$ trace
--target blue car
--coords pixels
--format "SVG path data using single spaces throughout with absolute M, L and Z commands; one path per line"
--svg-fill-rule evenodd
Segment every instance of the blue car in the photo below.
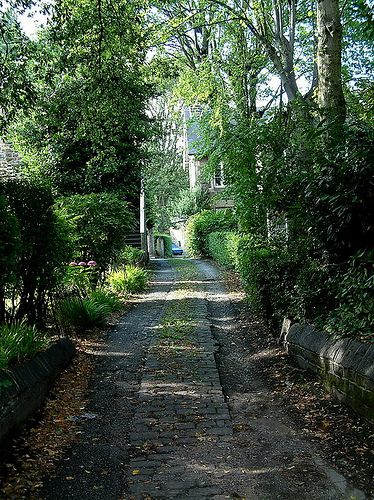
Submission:
M 177 245 L 173 243 L 172 246 L 172 254 L 175 255 L 182 255 L 183 253 L 183 249 L 178 246 Z

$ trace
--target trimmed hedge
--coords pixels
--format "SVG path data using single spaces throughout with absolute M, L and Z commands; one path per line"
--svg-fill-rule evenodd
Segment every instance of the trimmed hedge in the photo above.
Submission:
M 235 224 L 232 213 L 205 211 L 190 218 L 187 225 L 188 248 L 193 256 L 205 255 L 211 257 L 222 266 L 236 270 L 240 275 L 248 300 L 254 311 L 261 314 L 275 330 L 280 329 L 284 317 L 304 323 L 312 323 L 322 330 L 334 335 L 358 338 L 368 341 L 373 338 L 374 318 L 374 265 L 374 251 L 359 252 L 347 263 L 333 264 L 327 259 L 314 254 L 313 250 L 303 238 L 296 238 L 282 245 L 275 241 L 267 242 L 249 235 L 241 235 L 231 230 Z
M 208 255 L 214 259 L 219 265 L 231 269 L 235 269 L 240 275 L 249 302 L 256 313 L 262 314 L 275 329 L 279 328 L 285 316 L 302 321 L 312 321 L 317 317 L 325 318 L 327 314 L 334 306 L 335 287 L 330 275 L 331 269 L 324 267 L 317 261 L 306 257 L 304 253 L 298 253 L 289 248 L 281 248 L 265 246 L 249 235 L 242 235 L 229 231 L 218 231 L 207 235 L 205 245 Z
M 218 231 L 231 231 L 237 229 L 237 223 L 231 210 L 221 210 L 216 212 L 209 210 L 205 210 L 190 217 L 186 226 L 187 248 L 192 257 L 196 257 L 209 255 L 209 251 L 207 247 L 207 238 L 209 234 Z
M 212 233 L 207 236 L 207 254 L 211 257 L 220 265 L 229 268 L 238 269 L 238 248 L 242 237 L 236 233 L 232 232 L 219 231 Z

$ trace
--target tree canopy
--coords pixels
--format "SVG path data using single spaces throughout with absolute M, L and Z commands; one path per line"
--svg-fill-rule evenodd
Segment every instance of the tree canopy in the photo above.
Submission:
M 240 231 L 255 237 L 264 245 L 282 245 L 271 237 L 271 228 L 277 223 L 287 226 L 288 245 L 298 263 L 312 259 L 309 270 L 301 269 L 305 276 L 317 269 L 329 270 L 331 280 L 352 275 L 352 262 L 364 262 L 373 239 L 372 212 L 373 183 L 370 174 L 373 134 L 373 43 L 372 12 L 369 0 L 320 0 L 316 2 L 272 0 L 259 2 L 244 0 L 98 0 L 59 0 L 42 4 L 47 17 L 46 26 L 31 40 L 23 33 L 17 15 L 29 6 L 26 1 L 0 3 L 1 20 L 0 63 L 1 78 L 0 106 L 3 135 L 21 153 L 23 161 L 18 171 L 31 178 L 43 178 L 60 208 L 65 203 L 83 210 L 84 201 L 113 194 L 113 207 L 122 199 L 126 210 L 136 210 L 141 177 L 146 190 L 149 223 L 165 230 L 176 215 L 188 215 L 205 207 L 204 195 L 189 194 L 187 172 L 183 170 L 183 136 L 188 125 L 181 116 L 185 106 L 198 110 L 196 125 L 199 137 L 196 158 L 206 160 L 203 175 L 210 177 L 218 168 L 223 169 L 228 195 L 233 198 Z M 5 199 L 3 220 L 15 217 Z

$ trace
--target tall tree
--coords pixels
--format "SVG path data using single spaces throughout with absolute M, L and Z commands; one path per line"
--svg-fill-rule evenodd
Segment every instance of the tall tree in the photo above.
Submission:
M 65 195 L 107 191 L 115 191 L 125 193 L 135 201 L 139 187 L 141 166 L 145 156 L 144 145 L 151 124 L 145 112 L 145 104 L 152 92 L 146 81 L 145 63 L 146 49 L 142 23 L 147 8 L 143 1 L 130 2 L 123 0 L 114 5 L 110 0 L 72 2 L 68 0 L 59 0 L 52 7 L 49 25 L 39 38 L 37 57 L 30 70 L 38 84 L 38 97 L 34 107 L 20 118 L 16 137 L 23 151 L 39 169 L 50 177 L 58 193 Z
M 318 77 L 318 102 L 321 115 L 324 120 L 338 124 L 344 122 L 346 114 L 346 108 L 342 85 L 341 64 L 341 48 L 342 28 L 340 20 L 339 0 L 317 0 L 317 32 L 318 46 L 317 55 Z

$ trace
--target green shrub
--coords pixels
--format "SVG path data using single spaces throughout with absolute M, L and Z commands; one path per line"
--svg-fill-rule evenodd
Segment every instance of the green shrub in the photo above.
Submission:
M 134 224 L 134 218 L 123 198 L 113 193 L 93 193 L 85 195 L 76 195 L 59 199 L 56 208 L 57 213 L 66 221 L 70 228 L 75 250 L 82 260 L 96 260 L 99 270 L 107 270 L 124 246 L 126 236 Z
M 134 266 L 126 266 L 124 270 L 120 270 L 114 271 L 109 274 L 107 278 L 108 285 L 114 292 L 119 293 L 137 293 L 142 291 L 145 289 L 147 281 L 147 272 L 140 268 Z
M 300 255 L 292 261 L 295 268 L 295 278 L 290 299 L 290 307 L 288 316 L 298 321 L 310 323 L 314 323 L 319 318 L 324 318 L 328 312 L 336 306 L 336 283 L 334 277 L 337 268 L 318 259 L 314 259 L 306 254 L 303 259 Z
M 155 233 L 154 238 L 155 236 L 156 243 L 158 238 L 162 239 L 164 242 L 164 247 L 165 257 L 169 258 L 172 257 L 172 239 L 170 235 L 168 234 Z
M 238 268 L 238 247 L 241 240 L 241 236 L 233 232 L 215 232 L 207 235 L 207 254 L 211 257 L 219 264 L 225 267 L 236 269 Z
M 5 271 L 8 276 L 0 289 L 0 304 L 4 304 L 6 295 L 16 300 L 7 301 L 7 311 L 0 310 L 0 322 L 14 322 L 26 317 L 29 324 L 41 325 L 45 322 L 46 312 L 48 304 L 48 296 L 54 289 L 57 284 L 63 264 L 70 255 L 70 242 L 65 230 L 65 226 L 53 211 L 54 200 L 51 188 L 45 180 L 20 174 L 13 177 L 0 177 L 0 194 L 6 201 L 5 215 L 11 225 L 8 229 L 9 243 L 1 248 L 9 257 L 12 269 L 11 277 L 9 281 L 9 269 Z
M 6 369 L 12 361 L 19 361 L 24 358 L 31 358 L 39 351 L 46 348 L 49 342 L 47 338 L 34 328 L 23 322 L 11 325 L 4 325 L 0 326 L 0 369 Z
M 369 340 L 374 338 L 374 275 L 373 271 L 374 261 L 374 251 L 359 253 L 351 259 L 347 271 L 339 273 L 336 279 L 337 297 L 338 303 L 336 308 L 329 313 L 323 326 L 330 333 L 341 336 L 352 336 Z
M 20 230 L 18 221 L 14 214 L 12 214 L 8 206 L 5 196 L 0 196 L 0 287 L 5 285 L 10 280 L 16 269 L 17 262 L 17 258 L 19 254 L 21 241 L 20 240 Z M 0 321 L 5 319 L 0 317 Z
M 79 297 L 68 297 L 59 302 L 56 307 L 56 317 L 60 325 L 65 329 L 73 327 L 80 331 L 96 326 L 103 326 L 111 311 L 109 304 L 105 302 L 97 302 L 94 298 L 82 299 Z
M 126 266 L 125 271 L 125 283 L 126 291 L 130 293 L 135 293 L 143 291 L 146 287 L 148 276 L 146 271 L 137 267 L 133 266 Z
M 283 318 L 289 315 L 291 307 L 294 285 L 299 268 L 294 256 L 286 250 L 276 249 L 257 246 L 250 237 L 242 238 L 239 249 L 238 264 L 239 271 L 242 278 L 247 297 L 254 310 L 267 318 L 272 326 L 276 328 L 280 327 Z
M 135 266 L 140 264 L 143 262 L 145 254 L 144 250 L 143 250 L 127 245 L 126 244 L 119 254 L 118 260 L 118 264 L 123 266 L 124 265 L 131 265 Z
M 125 271 L 122 269 L 118 269 L 120 270 L 115 270 L 111 272 L 107 275 L 106 281 L 110 288 L 112 290 L 116 293 L 125 293 Z
M 71 295 L 77 295 L 83 298 L 89 295 L 95 287 L 98 280 L 97 275 L 98 271 L 93 267 L 73 266 L 67 265 L 61 278 L 61 285 L 64 293 Z
M 90 293 L 90 300 L 95 302 L 99 304 L 105 304 L 110 308 L 110 312 L 114 312 L 122 310 L 123 305 L 119 297 L 111 292 L 101 289 L 97 289 Z
M 192 257 L 207 255 L 207 238 L 209 234 L 214 232 L 235 230 L 237 226 L 236 222 L 232 213 L 230 210 L 221 210 L 216 212 L 206 210 L 189 218 L 186 226 L 187 248 Z

